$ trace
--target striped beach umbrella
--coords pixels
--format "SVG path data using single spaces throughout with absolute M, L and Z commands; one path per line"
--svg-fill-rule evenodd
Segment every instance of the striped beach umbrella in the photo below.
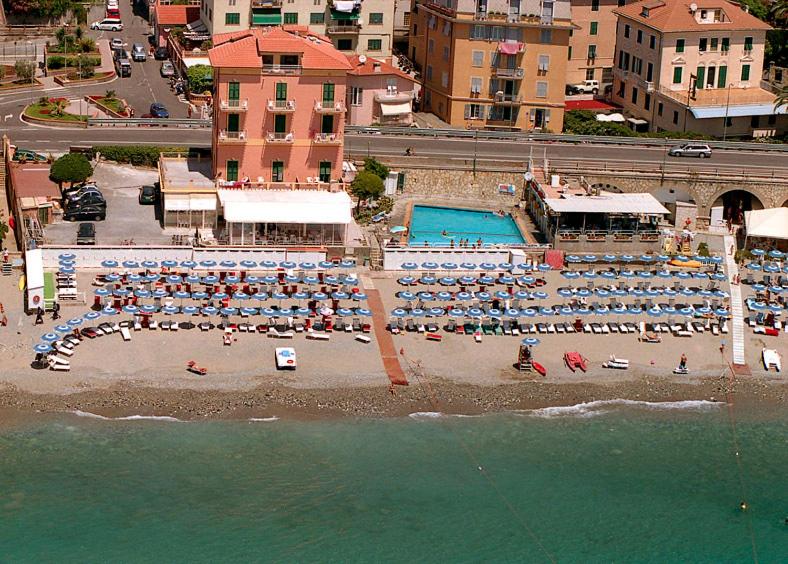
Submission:
M 69 333 L 73 331 L 73 327 L 72 327 L 68 325 L 58 325 L 54 327 L 54 332 L 59 333 Z
M 120 264 L 115 260 L 108 259 L 101 262 L 101 266 L 105 268 L 117 268 Z
M 100 318 L 102 314 L 96 311 L 91 311 L 86 313 L 83 317 L 86 320 L 94 320 Z
M 459 265 L 462 270 L 471 271 L 475 270 L 478 266 L 474 263 L 467 262 L 463 262 Z
M 122 311 L 126 313 L 133 314 L 138 313 L 139 309 L 136 305 L 130 304 L 123 306 Z
M 535 337 L 527 337 L 521 341 L 522 344 L 528 346 L 534 346 L 540 344 L 541 340 Z

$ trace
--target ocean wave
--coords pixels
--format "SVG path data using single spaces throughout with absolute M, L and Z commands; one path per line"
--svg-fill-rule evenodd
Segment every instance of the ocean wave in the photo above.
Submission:
M 653 402 L 638 400 L 618 399 L 600 400 L 567 406 L 557 406 L 528 410 L 521 410 L 514 412 L 530 416 L 543 418 L 564 417 L 593 417 L 610 412 L 606 407 L 626 406 L 650 410 L 675 410 L 706 411 L 719 407 L 725 403 L 705 400 L 690 400 L 659 402 Z
M 441 412 L 415 412 L 408 415 L 410 418 L 417 419 L 427 418 L 427 419 L 443 417 L 445 414 Z
M 251 422 L 271 422 L 278 421 L 280 418 L 276 416 L 270 416 L 272 417 L 260 418 L 249 418 L 248 421 Z
M 107 417 L 94 413 L 78 410 L 74 410 L 70 413 L 79 417 L 83 417 L 101 420 L 114 421 L 128 421 L 149 420 L 156 421 L 179 422 L 183 422 L 185 421 L 169 416 L 156 416 L 134 415 L 119 417 Z

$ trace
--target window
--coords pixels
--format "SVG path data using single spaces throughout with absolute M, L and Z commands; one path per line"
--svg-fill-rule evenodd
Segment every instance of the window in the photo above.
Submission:
M 383 23 L 383 13 L 369 13 L 368 19 L 368 23 L 371 25 L 382 25 Z
M 638 98 L 638 89 L 634 87 L 632 88 L 631 97 L 631 102 L 636 105 Z
M 325 13 L 323 12 L 318 12 L 314 13 L 310 13 L 310 24 L 324 24 L 325 20 Z
M 572 48 L 571 44 L 568 48 L 568 60 L 571 60 L 572 56 Z
M 228 160 L 226 163 L 226 181 L 238 181 L 238 172 L 239 164 L 237 160 Z
M 594 80 L 595 76 L 595 69 L 593 68 L 588 68 L 587 70 L 586 68 L 585 79 L 588 80 Z
M 673 113 L 672 123 L 674 124 L 678 124 L 679 118 L 679 112 L 674 110 Z
M 753 37 L 745 37 L 744 42 L 744 51 L 747 52 L 752 51 L 753 47 Z
M 227 131 L 232 132 L 239 132 L 239 127 L 240 117 L 238 113 L 232 113 L 227 115 Z
M 591 9 L 591 11 L 599 11 L 599 0 L 592 0 Z
M 447 88 L 449 83 L 449 74 L 447 71 L 443 71 L 441 77 L 441 85 L 445 88 Z
M 702 66 L 698 66 L 696 72 L 696 88 L 700 89 L 704 88 L 705 82 L 705 73 L 706 69 Z
M 540 54 L 538 58 L 538 71 L 545 73 L 549 70 L 549 63 L 550 59 L 549 55 L 542 55 Z
M 651 100 L 651 95 L 647 93 L 644 96 L 644 109 L 646 110 L 650 110 Z
M 449 61 L 450 57 L 450 47 L 448 46 L 444 46 L 443 49 L 443 60 L 445 61 Z
M 708 39 L 706 38 L 701 38 L 699 41 L 699 51 L 701 52 L 705 52 L 707 51 L 708 43 Z
M 448 37 L 451 33 L 451 22 L 447 21 L 444 21 L 444 23 L 442 31 L 443 35 Z
M 283 134 L 287 132 L 287 116 L 283 114 L 278 114 L 274 116 L 274 132 L 279 134 Z
M 283 23 L 286 24 L 298 24 L 298 12 L 287 12 L 283 14 Z
M 729 51 L 730 47 L 730 40 L 728 37 L 724 37 L 721 41 L 721 49 L 720 47 L 721 52 L 726 53 Z
M 718 38 L 711 38 L 710 43 L 710 51 L 715 52 L 717 51 L 718 47 L 718 42 L 719 42 Z
M 617 6 L 620 7 L 624 6 L 626 2 L 626 0 L 617 0 Z
M 359 87 L 351 87 L 350 92 L 350 104 L 353 106 L 361 106 L 363 102 L 363 89 Z
M 655 49 L 656 45 L 656 39 L 655 35 L 650 35 L 649 38 L 649 48 L 651 49 Z
M 370 39 L 368 40 L 367 49 L 369 51 L 381 51 L 382 49 L 382 40 L 380 39 Z
M 663 103 L 659 102 L 657 108 L 657 112 L 660 117 L 663 115 L 663 110 L 664 108 Z
M 474 50 L 472 53 L 472 67 L 482 67 L 484 63 L 484 51 Z
M 744 81 L 748 81 L 750 76 L 750 66 L 751 65 L 747 64 L 746 65 L 742 65 L 741 74 L 741 80 Z
M 240 25 L 240 13 L 234 12 L 227 12 L 225 15 L 225 25 Z
M 334 116 L 330 114 L 326 114 L 321 117 L 321 133 L 326 134 L 330 134 L 334 133 Z
M 770 125 L 775 125 L 776 123 L 776 117 L 778 117 L 774 114 L 770 114 L 767 119 L 767 124 Z
M 481 119 L 483 114 L 483 108 L 481 104 L 465 104 L 465 108 L 464 115 L 465 119 Z
M 333 104 L 335 97 L 335 84 L 331 83 L 324 83 L 322 89 L 322 102 L 325 104 Z
M 550 29 L 544 29 L 540 30 L 540 43 L 545 44 L 550 44 L 552 41 L 552 33 Z
M 536 97 L 541 98 L 546 98 L 548 91 L 548 82 L 544 81 L 536 81 Z
M 428 40 L 428 45 L 427 50 L 430 54 L 434 52 L 435 43 L 433 38 Z
M 283 101 L 287 99 L 287 83 L 283 83 L 279 82 L 281 83 L 276 83 L 275 92 L 275 99 L 278 101 Z
M 338 39 L 336 45 L 338 50 L 343 51 L 350 51 L 354 50 L 353 43 L 353 39 Z
M 649 62 L 647 65 L 647 72 L 646 81 L 648 82 L 652 82 L 653 80 L 653 63 Z
M 471 94 L 480 94 L 482 87 L 482 77 L 471 77 Z
M 228 82 L 228 100 L 239 100 L 240 94 L 240 82 Z
M 642 42 L 643 36 L 643 31 L 640 29 L 637 30 L 636 42 L 639 44 L 643 43 Z
M 677 39 L 676 42 L 676 46 L 675 51 L 676 53 L 680 53 L 684 52 L 685 44 L 685 40 L 683 39 Z
M 319 161 L 319 178 L 320 182 L 330 182 L 331 179 L 332 165 L 331 161 Z
M 432 80 L 433 76 L 433 69 L 431 65 L 427 65 L 426 74 L 427 81 L 428 80 Z
M 272 169 L 271 180 L 274 182 L 280 182 L 284 181 L 284 161 L 272 161 Z
M 727 66 L 720 66 L 718 69 L 718 77 L 717 88 L 727 88 Z
M 590 23 L 590 32 L 589 30 L 590 35 L 597 35 L 598 33 L 598 22 L 595 22 L 595 21 Z
M 754 115 L 752 116 L 751 117 L 751 124 L 750 124 L 752 128 L 756 128 L 760 127 L 760 116 L 758 115 Z
M 620 82 L 619 85 L 618 94 L 617 92 L 618 97 L 623 98 L 624 98 L 625 94 L 625 89 L 626 85 L 625 82 Z
M 596 45 L 592 44 L 588 45 L 587 54 L 587 58 L 592 60 L 596 58 Z
M 626 24 L 625 23 L 624 30 L 624 36 L 625 38 L 629 38 L 630 36 L 630 25 Z

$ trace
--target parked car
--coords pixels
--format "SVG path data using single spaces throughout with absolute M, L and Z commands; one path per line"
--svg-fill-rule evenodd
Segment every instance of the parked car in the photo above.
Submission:
M 127 52 L 123 52 L 115 61 L 115 65 L 117 74 L 122 78 L 127 77 L 131 77 L 132 73 L 132 65 L 129 56 Z
M 682 145 L 676 146 L 670 149 L 668 154 L 671 156 L 692 156 L 700 158 L 707 158 L 711 157 L 712 151 L 711 147 L 707 144 L 699 143 L 687 143 Z
M 85 191 L 92 190 L 99 191 L 98 187 L 95 183 L 91 182 L 89 183 L 75 184 L 67 188 L 62 189 L 63 200 L 65 200 L 72 196 Z
M 590 93 L 597 94 L 600 88 L 599 81 L 595 80 L 584 80 L 582 83 L 571 85 L 568 87 L 570 94 L 586 94 Z
M 154 52 L 154 59 L 164 61 L 169 58 L 169 53 L 166 47 L 157 47 Z
M 124 45 L 124 44 L 123 40 L 119 37 L 113 37 L 110 42 L 110 47 L 113 49 L 122 49 Z
M 77 235 L 77 245 L 96 245 L 95 234 L 95 225 L 92 223 L 80 223 L 78 228 Z
M 142 205 L 148 205 L 155 204 L 158 198 L 158 194 L 155 186 L 151 185 L 145 185 L 140 188 L 139 198 L 139 203 Z
M 101 20 L 91 23 L 90 27 L 92 30 L 111 31 L 117 32 L 123 30 L 123 24 L 119 18 L 105 18 Z
M 105 18 L 110 18 L 121 19 L 121 15 L 119 9 L 117 8 L 107 8 L 105 14 Z
M 13 161 L 19 161 L 23 160 L 28 161 L 33 161 L 44 162 L 48 159 L 46 156 L 28 149 L 20 148 L 15 148 L 13 155 Z
M 152 117 L 157 118 L 169 118 L 169 113 L 166 107 L 161 103 L 155 102 L 150 105 L 149 113 Z
M 132 47 L 131 56 L 133 61 L 138 62 L 142 62 L 146 61 L 147 57 L 147 53 L 145 47 L 140 43 L 134 43 Z
M 103 194 L 95 187 L 85 187 L 85 188 L 64 196 L 64 205 L 67 206 L 80 202 L 89 195 L 91 199 L 99 199 L 104 200 Z
M 164 61 L 161 66 L 160 73 L 162 77 L 171 77 L 175 75 L 175 69 L 173 64 L 169 61 Z
M 107 203 L 102 196 L 91 193 L 80 199 L 66 204 L 63 217 L 67 221 L 73 221 L 81 219 L 90 219 L 96 221 L 101 221 L 105 219 Z

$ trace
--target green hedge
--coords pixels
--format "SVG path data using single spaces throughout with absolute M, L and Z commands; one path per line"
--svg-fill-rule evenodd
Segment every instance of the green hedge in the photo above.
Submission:
M 74 68 L 78 67 L 78 56 L 69 56 L 68 58 L 58 55 L 51 55 L 47 57 L 47 68 L 51 70 L 59 69 L 68 66 Z M 87 62 L 88 66 L 98 67 L 101 63 L 100 57 L 88 56 L 83 56 L 83 62 Z
M 573 110 L 565 113 L 564 122 L 564 132 L 569 134 L 607 136 L 659 138 L 698 139 L 713 139 L 712 136 L 690 131 L 686 132 L 672 132 L 668 131 L 639 133 L 624 125 L 618 123 L 597 121 L 595 113 L 584 110 Z
M 182 147 L 162 146 L 136 146 L 114 145 L 98 145 L 92 147 L 90 154 L 91 159 L 95 157 L 96 153 L 100 153 L 103 158 L 121 163 L 128 163 L 139 166 L 143 166 L 156 167 L 161 153 L 178 153 L 194 157 L 202 154 L 199 149 L 195 149 Z

